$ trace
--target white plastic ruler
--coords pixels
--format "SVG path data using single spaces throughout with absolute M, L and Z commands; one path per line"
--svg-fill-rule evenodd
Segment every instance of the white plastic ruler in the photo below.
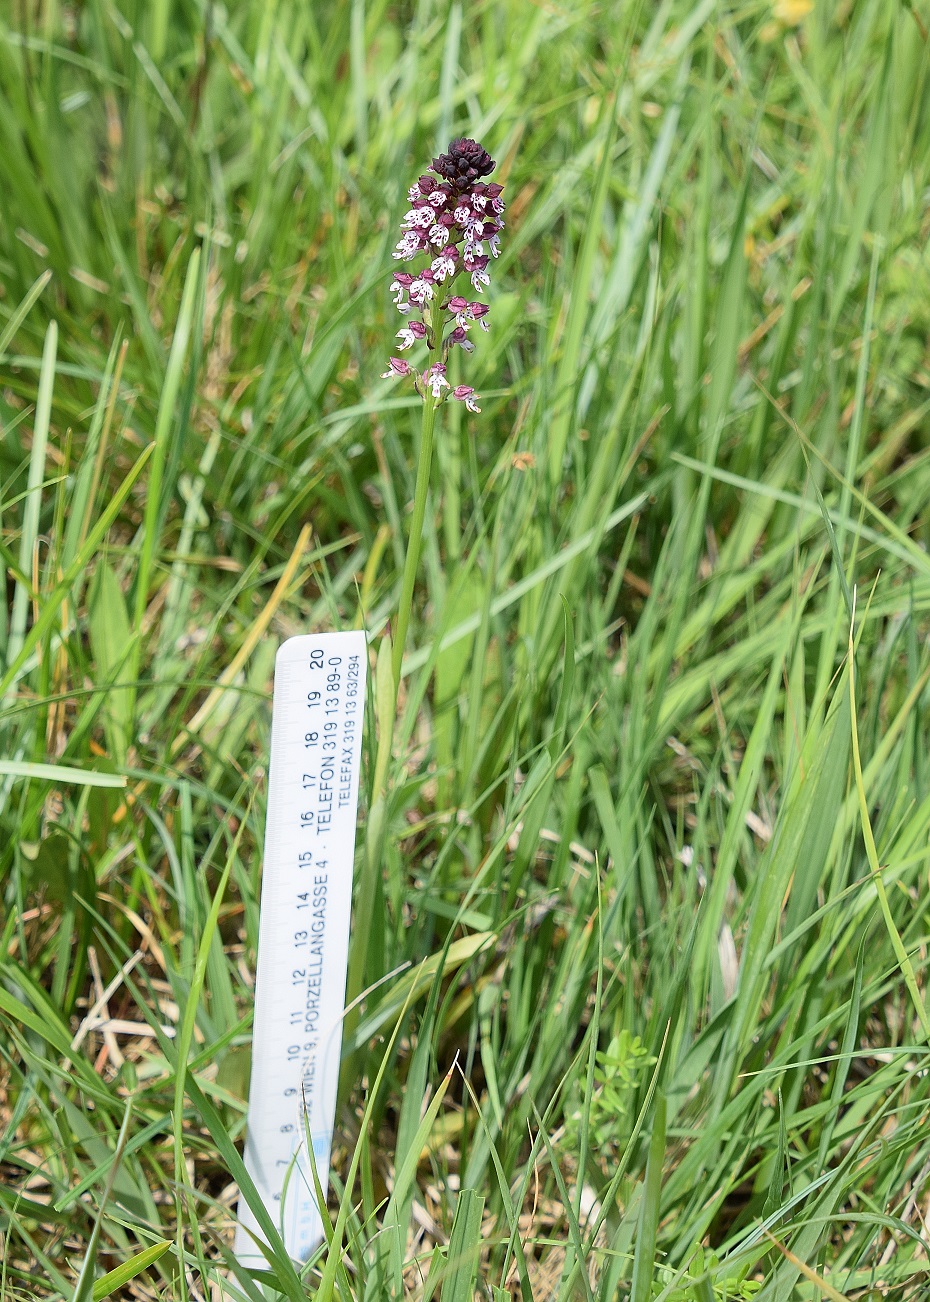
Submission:
M 366 637 L 362 631 L 293 637 L 281 645 L 276 658 L 270 760 L 245 1164 L 292 1258 L 303 1262 L 323 1238 L 306 1139 L 310 1132 L 317 1171 L 325 1190 L 327 1184 L 341 1053 L 367 661 Z M 235 1252 L 244 1265 L 267 1264 L 249 1232 L 263 1238 L 252 1213 L 240 1195 Z

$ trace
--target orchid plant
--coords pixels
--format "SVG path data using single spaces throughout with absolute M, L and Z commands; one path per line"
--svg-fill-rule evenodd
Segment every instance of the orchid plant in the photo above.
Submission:
M 351 1003 L 361 992 L 384 835 L 387 776 L 393 744 L 403 657 L 409 627 L 429 489 L 436 411 L 450 397 L 476 413 L 480 411 L 472 385 L 451 386 L 446 376 L 450 351 L 457 346 L 469 354 L 475 348 L 468 334 L 475 324 L 488 330 L 488 305 L 478 298 L 490 284 L 489 265 L 499 253 L 503 208 L 502 185 L 484 180 L 497 166 L 484 147 L 473 139 L 457 138 L 431 163 L 431 174 L 421 175 L 407 193 L 411 206 L 403 218 L 402 233 L 393 255 L 398 262 L 413 264 L 410 271 L 397 271 L 391 285 L 395 305 L 404 320 L 397 352 L 405 352 L 424 343 L 430 355 L 422 371 L 400 357 L 392 356 L 382 378 L 411 378 L 422 400 L 422 424 L 413 507 L 393 640 L 386 636 L 379 657 L 378 680 L 390 656 L 390 709 L 379 717 L 384 720 L 379 735 L 366 835 L 366 845 L 355 919 L 356 940 L 349 954 L 348 998 Z
M 430 354 L 427 366 L 421 371 L 401 357 L 392 356 L 382 378 L 412 378 L 423 401 L 423 421 L 413 510 L 393 647 L 393 674 L 396 694 L 412 604 L 428 490 L 436 409 L 449 398 L 460 401 L 472 412 L 479 412 L 475 390 L 469 385 L 451 386 L 447 378 L 448 355 L 455 346 L 470 354 L 475 347 L 468 333 L 476 323 L 485 331 L 489 328 L 487 303 L 458 291 L 464 288 L 481 295 L 490 284 L 489 265 L 499 255 L 504 207 L 502 185 L 484 180 L 497 166 L 483 146 L 471 138 L 456 138 L 432 161 L 431 172 L 420 176 L 407 193 L 410 204 L 393 257 L 400 262 L 413 264 L 413 270 L 396 272 L 391 285 L 395 305 L 405 321 L 398 333 L 400 353 L 424 342 Z M 466 277 L 468 284 L 456 285 Z

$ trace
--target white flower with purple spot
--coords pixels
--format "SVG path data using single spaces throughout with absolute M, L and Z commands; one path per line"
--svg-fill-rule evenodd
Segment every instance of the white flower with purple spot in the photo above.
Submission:
M 402 239 L 397 243 L 393 257 L 399 260 L 409 260 L 416 256 L 420 248 L 420 240 L 418 235 L 413 231 L 408 231 L 404 235 Z
M 436 363 L 425 372 L 423 377 L 427 386 L 431 391 L 434 399 L 438 400 L 441 396 L 443 388 L 450 388 L 449 383 L 445 377 L 446 367 L 441 363 Z
M 406 301 L 405 296 L 413 280 L 412 276 L 406 273 L 398 273 L 390 285 L 390 292 L 394 293 L 393 303 L 403 315 L 410 311 L 410 305 Z
M 489 286 L 490 279 L 486 271 L 481 269 L 475 269 L 471 275 L 471 283 L 476 292 L 483 293 L 482 286 Z
M 434 216 L 432 209 L 426 206 L 411 209 L 405 216 L 404 221 L 409 225 L 415 228 L 424 229 L 428 228 L 433 222 Z
M 430 301 L 433 297 L 433 285 L 421 276 L 415 279 L 410 287 L 410 296 L 411 300 L 421 305 Z
M 438 209 L 444 205 L 447 197 L 444 191 L 437 189 L 427 196 L 429 202 L 433 207 Z
M 447 276 L 454 276 L 456 272 L 456 263 L 457 251 L 454 245 L 446 245 L 439 256 L 432 261 L 431 268 L 437 281 L 444 281 Z

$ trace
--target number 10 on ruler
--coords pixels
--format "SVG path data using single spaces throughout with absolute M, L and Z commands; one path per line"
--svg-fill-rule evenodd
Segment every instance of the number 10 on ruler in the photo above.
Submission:
M 327 1186 L 341 1052 L 367 660 L 366 638 L 362 631 L 293 637 L 283 644 L 276 657 L 268 795 L 245 1164 L 261 1198 L 291 1257 L 304 1261 L 323 1239 L 308 1142 L 324 1192 Z M 267 1263 L 254 1238 L 265 1240 L 253 1212 L 240 1195 L 235 1252 L 242 1263 L 259 1267 Z

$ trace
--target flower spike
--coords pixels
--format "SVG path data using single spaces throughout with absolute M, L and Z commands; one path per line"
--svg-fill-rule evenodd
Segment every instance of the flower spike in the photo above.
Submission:
M 431 363 L 422 375 L 403 359 L 392 357 L 383 378 L 413 377 L 418 393 L 438 404 L 450 397 L 462 402 L 470 411 L 479 412 L 473 387 L 461 384 L 453 389 L 446 378 L 446 364 L 451 347 L 457 345 L 468 353 L 475 349 L 467 333 L 476 322 L 487 331 L 488 305 L 471 301 L 453 288 L 459 277 L 467 277 L 465 289 L 481 295 L 490 284 L 489 264 L 499 256 L 504 207 L 501 184 L 484 181 L 497 165 L 481 144 L 470 138 L 456 138 L 432 162 L 430 171 L 419 177 L 406 194 L 411 206 L 404 217 L 393 259 L 406 262 L 423 259 L 419 269 L 395 273 L 391 286 L 394 304 L 406 320 L 398 335 L 400 352 L 424 340 L 431 351 Z

